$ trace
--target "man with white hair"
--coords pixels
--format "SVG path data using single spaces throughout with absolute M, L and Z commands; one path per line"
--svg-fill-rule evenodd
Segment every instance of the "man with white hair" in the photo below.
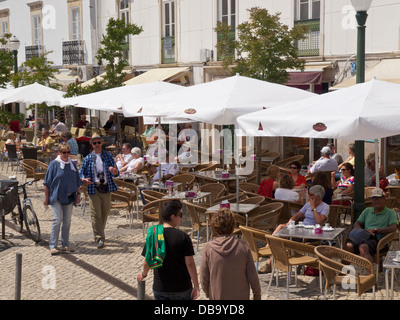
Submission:
M 123 168 L 122 167 L 122 171 L 133 172 L 135 173 L 139 171 L 143 168 L 144 164 L 144 160 L 141 156 L 141 149 L 137 147 L 134 147 L 131 151 L 131 152 L 133 159 L 133 160 L 128 163 L 128 165 Z
M 317 160 L 314 165 L 310 168 L 308 172 L 309 174 L 313 174 L 320 171 L 326 172 L 327 171 L 331 172 L 333 171 L 337 171 L 338 169 L 338 164 L 336 160 L 330 158 L 331 153 L 331 149 L 326 146 L 321 149 L 321 159 Z
M 64 132 L 67 132 L 68 130 L 68 129 L 65 124 L 61 122 L 57 119 L 54 119 L 53 122 L 54 128 L 53 126 L 52 131 L 55 135 L 56 134 Z

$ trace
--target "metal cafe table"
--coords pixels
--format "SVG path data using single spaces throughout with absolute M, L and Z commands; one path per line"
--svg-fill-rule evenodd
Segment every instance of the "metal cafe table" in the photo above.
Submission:
M 385 276 L 386 296 L 386 300 L 390 299 L 389 298 L 389 273 L 391 270 L 391 286 L 390 284 L 391 290 L 391 298 L 393 301 L 394 293 L 394 275 L 395 269 L 399 269 L 400 267 L 400 261 L 398 262 L 394 261 L 396 260 L 396 251 L 388 251 L 383 263 L 383 268 L 385 268 Z
M 302 226 L 296 225 L 293 229 L 287 226 L 275 233 L 275 236 L 286 238 L 293 238 L 308 239 L 326 241 L 331 245 L 333 240 L 341 236 L 345 228 L 329 228 L 329 231 L 325 228 L 322 229 L 322 233 L 316 234 L 313 226 Z M 342 247 L 344 242 L 340 238 L 340 247 Z

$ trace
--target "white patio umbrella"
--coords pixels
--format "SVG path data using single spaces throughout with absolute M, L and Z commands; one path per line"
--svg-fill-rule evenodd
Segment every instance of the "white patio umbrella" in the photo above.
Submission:
M 315 95 L 312 93 L 298 89 L 251 78 L 236 75 L 231 77 L 204 83 L 188 87 L 183 91 L 177 91 L 168 93 L 147 99 L 131 101 L 123 104 L 123 111 L 125 116 L 134 116 L 139 112 L 145 116 L 165 116 L 166 119 L 171 118 L 188 118 L 192 120 L 217 125 L 226 125 L 235 124 L 238 116 L 263 109 L 269 107 L 273 107 L 283 103 L 306 98 Z
M 331 138 L 351 140 L 362 140 L 377 139 L 400 134 L 400 85 L 373 79 L 373 80 L 343 89 L 283 105 L 278 108 L 273 108 L 242 116 L 237 119 L 239 127 L 248 135 L 259 136 L 279 136 L 313 138 Z M 379 177 L 378 167 L 376 173 Z
M 168 92 L 184 90 L 185 87 L 161 81 L 156 81 L 156 82 L 133 85 L 119 87 L 74 97 L 60 99 L 61 106 L 72 105 L 79 107 L 104 111 L 117 112 L 122 113 L 122 105 L 134 101 L 156 96 Z
M 63 96 L 64 92 L 55 89 L 36 83 L 32 84 L 21 87 L 6 90 L 0 92 L 0 103 L 6 104 L 15 102 L 20 103 L 31 104 L 35 104 L 35 118 L 37 115 L 37 104 L 45 103 L 49 106 L 54 105 L 60 106 L 60 100 Z M 37 137 L 36 128 L 35 126 L 34 135 L 34 144 L 36 147 L 36 139 Z
M 237 75 L 219 80 L 204 83 L 192 86 L 181 92 L 173 92 L 157 96 L 149 99 L 133 101 L 123 105 L 123 111 L 125 116 L 132 116 L 139 112 L 143 115 L 155 115 L 162 116 L 166 119 L 171 118 L 186 118 L 197 121 L 217 125 L 228 125 L 235 124 L 238 116 L 264 109 L 270 107 L 274 107 L 289 102 L 307 98 L 315 94 L 303 90 L 242 76 Z M 237 173 L 237 191 L 239 182 Z

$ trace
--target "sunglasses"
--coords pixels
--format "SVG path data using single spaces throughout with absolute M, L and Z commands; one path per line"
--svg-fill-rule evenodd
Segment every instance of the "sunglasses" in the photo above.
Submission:
M 296 167 L 290 167 L 290 169 L 299 169 Z
M 92 144 L 94 145 L 101 144 L 101 141 L 97 141 L 99 142 L 93 142 Z
M 350 169 L 342 168 L 341 171 L 348 171 Z
M 70 151 L 63 151 L 60 153 L 65 154 L 70 154 Z

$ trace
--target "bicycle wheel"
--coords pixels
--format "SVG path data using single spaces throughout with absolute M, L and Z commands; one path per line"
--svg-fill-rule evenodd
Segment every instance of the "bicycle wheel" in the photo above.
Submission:
M 23 216 L 19 211 L 17 208 L 18 211 L 16 212 L 13 210 L 11 213 L 11 218 L 15 226 L 16 231 L 21 232 L 23 228 Z
M 38 242 L 40 241 L 40 231 L 39 222 L 37 217 L 33 209 L 30 205 L 26 205 L 25 207 L 24 205 L 24 216 L 25 224 L 27 231 L 28 235 L 33 241 Z

